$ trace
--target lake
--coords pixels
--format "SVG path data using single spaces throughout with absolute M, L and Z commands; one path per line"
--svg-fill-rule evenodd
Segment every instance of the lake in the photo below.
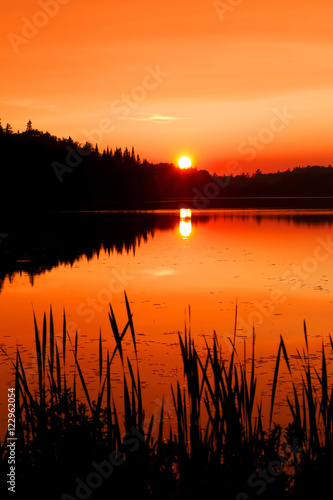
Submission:
M 280 335 L 284 338 L 288 351 L 293 357 L 293 368 L 297 365 L 296 349 L 304 349 L 303 321 L 306 321 L 313 361 L 320 358 L 321 343 L 328 344 L 332 332 L 333 300 L 333 210 L 181 210 L 138 212 L 57 213 L 45 224 L 31 222 L 2 239 L 0 273 L 0 344 L 13 358 L 18 344 L 26 361 L 31 383 L 35 380 L 31 366 L 35 364 L 33 310 L 41 330 L 44 311 L 48 318 L 51 305 L 58 342 L 61 338 L 63 309 L 66 315 L 68 334 L 73 343 L 77 330 L 79 338 L 79 356 L 91 387 L 96 383 L 99 333 L 101 329 L 104 351 L 115 348 L 108 317 L 110 302 L 121 329 L 126 323 L 125 290 L 130 303 L 137 338 L 141 374 L 147 406 L 150 411 L 158 411 L 164 394 L 168 411 L 172 417 L 170 384 L 182 378 L 182 371 L 178 335 L 190 322 L 192 334 L 199 350 L 205 351 L 205 338 L 209 344 L 215 330 L 225 353 L 231 350 L 229 338 L 233 338 L 236 307 L 237 303 L 237 348 L 243 357 L 245 339 L 248 345 L 245 357 L 250 356 L 250 345 L 254 326 L 256 337 L 256 355 L 259 393 L 265 398 L 269 396 Z M 12 385 L 13 377 L 8 360 L 1 354 L 1 376 L 6 383 L 1 386 L 1 407 L 7 387 Z M 122 385 L 122 374 L 119 366 L 115 366 L 112 379 L 116 390 Z M 286 419 L 286 405 L 281 403 L 274 415 L 281 420 Z M 281 396 L 287 389 L 287 376 L 283 372 L 279 390 Z M 124 352 L 130 357 L 134 354 L 129 333 Z

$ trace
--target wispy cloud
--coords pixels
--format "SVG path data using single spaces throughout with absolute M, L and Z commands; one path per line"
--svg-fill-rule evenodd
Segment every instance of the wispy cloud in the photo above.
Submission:
M 143 121 L 161 123 L 168 123 L 172 121 L 179 120 L 185 120 L 186 118 L 171 116 L 166 116 L 159 114 L 144 113 L 142 112 L 143 113 L 138 113 L 138 116 L 132 116 L 127 118 L 128 120 Z
M 35 109 L 49 111 L 53 111 L 57 109 L 57 106 L 54 105 L 44 104 L 36 100 L 30 99 L 19 99 L 15 100 L 5 100 L 1 101 L 1 105 L 6 106 L 13 106 L 18 107 Z

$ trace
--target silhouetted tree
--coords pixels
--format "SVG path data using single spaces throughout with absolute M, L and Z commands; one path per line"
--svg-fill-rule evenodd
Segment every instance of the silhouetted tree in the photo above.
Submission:
M 121 166 L 122 164 L 123 158 L 122 149 L 120 148 L 116 148 L 113 156 L 115 161 L 115 163 L 117 166 Z
M 131 164 L 134 165 L 135 165 L 136 161 L 135 156 L 135 152 L 134 147 L 132 147 L 131 156 Z
M 8 134 L 13 134 L 13 130 L 12 126 L 8 123 L 7 122 L 5 132 Z
M 88 152 L 92 152 L 94 150 L 93 145 L 89 142 L 88 141 L 84 144 L 84 148 L 83 149 Z
M 126 147 L 123 154 L 123 162 L 125 166 L 129 166 L 131 162 L 130 161 L 130 153 L 127 147 Z

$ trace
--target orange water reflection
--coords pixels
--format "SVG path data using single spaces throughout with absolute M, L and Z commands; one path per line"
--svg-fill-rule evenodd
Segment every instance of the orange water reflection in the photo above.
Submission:
M 201 215 L 195 212 L 179 221 L 179 211 L 167 222 L 168 214 L 157 214 L 155 229 L 145 233 L 139 244 L 127 250 L 119 243 L 110 249 L 104 237 L 103 247 L 91 254 L 86 251 L 67 264 L 65 260 L 49 270 L 41 269 L 33 275 L 33 281 L 27 272 L 13 273 L 5 278 L 0 296 L 0 343 L 14 356 L 16 344 L 21 345 L 26 359 L 33 359 L 34 346 L 32 309 L 41 323 L 44 312 L 52 305 L 59 342 L 61 338 L 63 306 L 66 310 L 68 333 L 73 340 L 76 330 L 79 334 L 79 355 L 83 366 L 90 374 L 88 381 L 92 386 L 96 379 L 95 371 L 98 354 L 98 336 L 100 327 L 104 341 L 103 350 L 112 349 L 114 345 L 108 320 L 108 303 L 112 303 L 120 327 L 125 325 L 126 319 L 123 291 L 127 292 L 131 305 L 137 336 L 141 375 L 145 387 L 144 394 L 151 409 L 159 406 L 164 394 L 170 395 L 170 383 L 183 376 L 178 343 L 178 330 L 183 331 L 187 307 L 191 305 L 192 333 L 199 350 L 204 350 L 204 335 L 209 340 L 215 330 L 225 352 L 231 347 L 227 338 L 233 335 L 236 300 L 238 305 L 237 348 L 243 352 L 244 339 L 250 340 L 255 325 L 259 393 L 268 396 L 273 375 L 273 365 L 281 333 L 284 337 L 289 354 L 304 346 L 303 322 L 306 318 L 311 351 L 315 353 L 320 349 L 322 338 L 326 345 L 332 328 L 333 298 L 332 272 L 333 268 L 332 223 L 330 216 L 322 219 L 314 213 L 311 220 L 301 214 L 223 211 Z M 10 365 L 2 358 L 1 375 L 7 383 L 11 383 Z M 115 366 L 114 383 L 116 388 L 122 384 Z M 129 356 L 133 354 L 129 338 L 124 348 Z M 276 416 L 282 418 L 287 408 L 282 406 Z M 286 385 L 282 384 L 279 395 L 283 395 Z M 1 402 L 6 387 L 2 384 Z M 181 221 L 191 225 L 180 228 Z

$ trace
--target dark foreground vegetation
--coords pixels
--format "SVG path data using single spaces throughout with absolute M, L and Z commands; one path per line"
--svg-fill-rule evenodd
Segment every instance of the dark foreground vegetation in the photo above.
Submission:
M 99 388 L 97 398 L 89 392 L 78 358 L 78 337 L 72 346 L 66 336 L 66 318 L 64 313 L 62 341 L 55 339 L 52 310 L 48 322 L 45 316 L 40 332 L 35 318 L 36 366 L 35 386 L 27 381 L 26 371 L 19 349 L 12 364 L 15 375 L 16 409 L 16 495 L 8 494 L 9 498 L 60 499 L 64 500 L 125 498 L 146 499 L 220 498 L 225 499 L 284 499 L 325 498 L 332 485 L 333 445 L 333 390 L 328 372 L 327 351 L 333 351 L 332 337 L 328 347 L 322 347 L 320 370 L 311 365 L 306 328 L 304 324 L 305 348 L 297 356 L 302 379 L 301 387 L 295 384 L 285 344 L 281 337 L 271 391 L 270 425 L 264 426 L 261 403 L 256 391 L 257 381 L 255 370 L 255 339 L 253 335 L 251 360 L 246 362 L 235 349 L 237 312 L 230 354 L 226 356 L 222 353 L 216 334 L 211 345 L 207 344 L 205 356 L 199 356 L 191 336 L 190 326 L 179 337 L 185 381 L 180 380 L 171 390 L 174 407 L 174 419 L 170 419 L 162 406 L 159 418 L 145 416 L 135 333 L 126 293 L 127 324 L 119 330 L 111 305 L 109 317 L 115 343 L 113 352 L 103 352 L 100 338 L 97 384 Z M 290 411 L 290 424 L 283 428 L 273 419 L 281 362 L 290 372 L 293 396 L 286 398 Z M 111 381 L 111 374 L 115 356 L 120 358 L 123 369 L 123 418 L 119 418 L 120 403 L 114 398 Z M 8 442 L 6 438 L 1 444 L 1 477 L 5 478 L 8 470 Z M 125 351 L 124 338 L 131 337 L 135 354 L 134 361 L 130 361 Z M 74 358 L 75 369 L 69 373 L 70 357 Z M 1 486 L 2 493 L 7 491 L 4 478 Z
M 275 198 L 288 197 L 332 197 L 333 168 L 321 166 L 296 167 L 292 170 L 263 175 L 259 170 L 251 176 L 246 173 L 239 175 L 210 175 L 207 171 L 194 168 L 181 170 L 171 163 L 150 164 L 146 159 L 142 161 L 132 148 L 107 148 L 101 152 L 97 146 L 88 142 L 81 144 L 70 137 L 60 138 L 34 128 L 29 120 L 25 131 L 15 133 L 8 123 L 6 127 L 0 126 L 0 159 L 1 163 L 0 178 L 0 214 L 13 215 L 17 214 L 20 218 L 25 213 L 42 214 L 56 210 L 92 210 L 121 208 L 132 209 L 143 208 L 178 207 L 181 201 L 193 208 L 273 206 L 290 207 L 302 205 L 301 208 L 332 208 L 332 200 L 309 205 L 310 201 L 287 203 L 277 202 Z M 244 197 L 252 197 L 252 202 L 244 201 Z M 221 164 L 220 173 L 225 168 Z M 254 203 L 253 198 L 260 199 Z M 230 201 L 236 197 L 238 201 Z

